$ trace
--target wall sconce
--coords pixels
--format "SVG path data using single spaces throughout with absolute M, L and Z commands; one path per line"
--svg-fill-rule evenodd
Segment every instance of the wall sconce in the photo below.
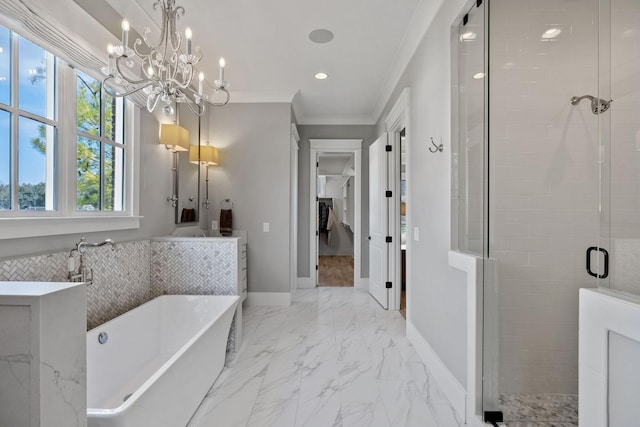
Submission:
M 219 157 L 218 150 L 216 147 L 208 145 L 191 145 L 189 149 L 189 160 L 191 163 L 204 165 L 206 169 L 205 180 L 205 200 L 203 204 L 207 210 L 210 204 L 209 199 L 209 190 L 208 186 L 209 180 L 209 167 L 212 166 L 219 165 Z
M 173 153 L 173 164 L 172 168 L 173 178 L 173 192 L 171 196 L 167 197 L 167 201 L 169 201 L 172 207 L 176 207 L 178 200 L 177 192 L 178 184 L 178 151 L 189 151 L 189 131 L 186 129 L 176 124 L 162 124 L 160 132 L 160 144 L 165 145 L 165 148 Z

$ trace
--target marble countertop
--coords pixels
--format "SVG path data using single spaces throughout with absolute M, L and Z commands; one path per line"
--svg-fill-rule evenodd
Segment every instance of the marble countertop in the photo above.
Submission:
M 84 286 L 84 283 L 74 282 L 0 282 L 0 297 L 5 296 L 41 296 L 57 292 L 78 286 Z
M 221 240 L 238 239 L 242 239 L 239 237 L 232 236 L 228 237 L 214 237 L 194 236 L 190 237 L 172 236 L 164 236 L 162 237 L 156 237 L 151 239 L 151 241 L 202 241 Z

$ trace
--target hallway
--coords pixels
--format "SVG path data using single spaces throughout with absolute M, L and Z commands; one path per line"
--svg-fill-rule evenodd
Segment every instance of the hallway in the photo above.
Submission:
M 354 287 L 354 260 L 353 256 L 326 256 L 320 255 L 319 257 L 318 286 L 331 286 Z
M 189 427 L 275 426 L 282 427 L 314 426 L 323 427 L 458 426 L 448 405 L 405 335 L 405 322 L 398 312 L 384 311 L 364 290 L 338 287 L 296 291 L 291 307 L 249 306 L 244 308 L 244 342 L 234 360 L 227 360 L 227 366 L 190 422 Z M 438 420 L 436 412 L 444 418 Z

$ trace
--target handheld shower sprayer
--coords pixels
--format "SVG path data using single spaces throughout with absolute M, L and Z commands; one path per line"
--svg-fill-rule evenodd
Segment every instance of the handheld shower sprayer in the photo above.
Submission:
M 603 113 L 609 109 L 613 100 L 606 101 L 602 99 L 594 97 L 590 95 L 584 95 L 579 97 L 573 96 L 570 101 L 572 105 L 576 105 L 583 99 L 589 99 L 591 102 L 591 109 L 594 114 L 598 115 Z

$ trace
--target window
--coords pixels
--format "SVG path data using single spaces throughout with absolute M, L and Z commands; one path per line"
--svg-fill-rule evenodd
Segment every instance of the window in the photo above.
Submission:
M 56 207 L 56 175 L 55 168 L 57 123 L 55 105 L 56 95 L 55 90 L 56 60 L 54 56 L 38 46 L 0 26 L 0 211 L 54 211 Z
M 124 153 L 124 111 L 122 98 L 115 98 L 103 91 L 101 83 L 97 80 L 78 70 L 77 75 L 77 149 L 76 206 L 77 210 L 123 211 Z
M 112 97 L 103 90 L 99 74 L 74 69 L 59 58 L 31 41 L 0 25 L 0 239 L 133 228 L 139 227 L 134 191 L 133 146 L 128 140 L 133 140 L 135 112 L 132 105 L 121 98 Z M 125 128 L 125 115 L 131 126 Z

